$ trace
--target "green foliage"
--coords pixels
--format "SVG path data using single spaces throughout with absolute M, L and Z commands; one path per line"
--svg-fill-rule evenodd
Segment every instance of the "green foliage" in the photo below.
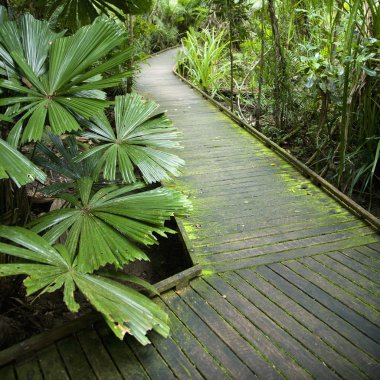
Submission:
M 9 178 L 19 187 L 35 180 L 45 182 L 46 176 L 38 167 L 34 165 L 22 154 L 2 139 L 0 139 L 0 155 L 1 159 L 0 164 L 0 180 L 5 178 Z
M 217 26 L 226 30 L 232 20 L 230 32 L 233 42 L 232 66 L 234 85 L 227 86 L 230 77 L 225 69 L 215 85 L 204 86 L 200 77 L 206 70 L 195 58 L 191 69 L 185 63 L 186 54 L 190 56 L 195 41 L 183 40 L 184 52 L 179 61 L 181 72 L 200 87 L 225 100 L 227 96 L 238 99 L 235 110 L 248 121 L 258 126 L 279 144 L 283 144 L 320 174 L 350 194 L 358 192 L 375 197 L 380 182 L 378 152 L 378 144 L 380 112 L 380 68 L 379 64 L 380 46 L 380 3 L 375 0 L 355 0 L 344 2 L 304 0 L 238 1 L 212 0 L 209 4 L 207 27 Z M 233 96 L 225 90 L 234 87 Z M 225 34 L 223 43 L 231 36 Z
M 16 257 L 16 263 L 0 265 L 0 276 L 24 274 L 28 276 L 24 281 L 28 294 L 51 292 L 63 288 L 64 300 L 71 311 L 77 311 L 79 306 L 74 297 L 76 289 L 80 290 L 91 304 L 102 314 L 112 330 L 121 340 L 127 332 L 144 344 L 150 343 L 145 333 L 152 329 L 166 337 L 169 332 L 168 317 L 155 303 L 126 284 L 131 283 L 144 287 L 152 293 L 156 290 L 143 280 L 124 274 L 124 267 L 131 261 L 148 259 L 141 247 L 157 244 L 157 236 L 175 232 L 165 226 L 165 222 L 175 215 L 187 215 L 192 205 L 182 194 L 165 188 L 148 188 L 136 179 L 141 177 L 148 183 L 156 182 L 178 174 L 183 161 L 166 150 L 179 147 L 177 140 L 178 133 L 164 114 L 152 115 L 158 106 L 134 94 L 117 97 L 115 102 L 107 100 L 103 89 L 117 86 L 130 72 L 113 74 L 113 70 L 132 57 L 132 49 L 124 49 L 116 54 L 114 50 L 126 41 L 126 35 L 113 20 L 105 17 L 96 18 L 92 24 L 81 28 L 69 37 L 62 37 L 63 33 L 51 32 L 49 22 L 36 20 L 29 14 L 21 16 L 15 21 L 10 21 L 6 9 L 0 6 L 0 87 L 6 95 L 0 99 L 2 134 L 7 140 L 0 139 L 0 180 L 13 181 L 20 188 L 20 194 L 26 195 L 24 184 L 35 181 L 45 182 L 47 176 L 39 167 L 54 175 L 58 181 L 41 190 L 62 200 L 62 207 L 33 220 L 25 228 L 0 226 L 0 253 Z M 10 207 L 2 207 L 1 220 L 28 220 L 31 210 L 26 210 L 25 215 L 9 218 Z M 33 163 L 21 152 L 31 152 Z M 114 110 L 104 110 L 114 104 Z M 87 4 L 101 4 L 99 0 Z M 78 131 L 85 128 L 80 138 Z M 92 150 L 87 148 L 92 144 L 96 145 Z M 103 183 L 96 182 L 102 176 Z M 80 3 L 71 1 L 70 6 Z M 112 264 L 115 270 L 107 269 Z M 130 185 L 119 186 L 122 182 Z
M 22 259 L 21 263 L 7 264 L 0 264 L 0 277 L 14 275 L 26 274 L 27 278 L 23 281 L 29 296 L 38 293 L 53 292 L 63 287 L 64 301 L 71 312 L 77 312 L 80 306 L 75 299 L 74 293 L 77 287 L 98 311 L 102 314 L 109 326 L 121 340 L 126 333 L 133 335 L 142 344 L 147 345 L 150 341 L 145 335 L 147 331 L 153 329 L 165 337 L 169 335 L 168 316 L 158 308 L 155 303 L 135 290 L 124 285 L 117 281 L 95 274 L 89 274 L 80 270 L 73 254 L 68 247 L 58 244 L 53 246 L 46 240 L 35 233 L 24 228 L 0 226 L 0 237 L 14 244 L 0 242 L 0 251 Z M 132 276 L 122 275 L 123 280 L 145 286 L 152 291 L 151 287 L 143 281 Z
M 182 40 L 182 44 L 183 48 L 180 52 L 177 60 L 180 72 L 188 77 L 198 86 L 203 90 L 210 92 L 214 96 L 218 90 L 221 79 L 224 77 L 228 67 L 225 61 L 228 43 L 223 41 L 224 31 L 218 33 L 214 30 L 210 31 L 206 29 L 201 32 L 197 32 L 192 28 Z
M 119 268 L 130 261 L 148 259 L 142 250 L 135 244 L 154 245 L 157 240 L 153 233 L 163 236 L 168 232 L 174 232 L 164 226 L 166 220 L 175 215 L 186 215 L 190 209 L 189 201 L 179 193 L 163 188 L 159 188 L 143 192 L 136 192 L 144 187 L 141 183 L 120 188 L 116 185 L 102 187 L 99 191 L 94 191 L 93 180 L 89 177 L 83 177 L 75 183 L 77 192 L 74 194 L 66 192 L 59 195 L 60 198 L 66 201 L 69 207 L 53 211 L 31 222 L 32 230 L 38 233 L 45 231 L 44 238 L 51 243 L 56 242 L 64 234 L 69 252 L 73 254 L 79 269 L 85 272 L 91 272 L 107 264 L 113 264 Z
M 179 169 L 185 162 L 178 157 L 163 150 L 169 148 L 180 148 L 177 140 L 178 132 L 171 124 L 168 118 L 162 114 L 152 115 L 159 106 L 151 101 L 144 102 L 140 95 L 130 94 L 125 96 L 118 96 L 115 100 L 115 131 L 111 126 L 105 115 L 94 118 L 94 123 L 89 123 L 88 128 L 91 132 L 83 133 L 84 137 L 101 142 L 96 147 L 81 155 L 80 160 L 85 160 L 95 154 L 101 156 L 98 160 L 98 173 L 102 168 L 104 179 L 114 181 L 119 171 L 124 182 L 131 183 L 136 182 L 135 167 L 139 169 L 145 182 L 152 183 L 170 179 L 170 174 L 176 176 L 180 174 Z
M 84 25 L 90 24 L 101 14 L 105 14 L 111 16 L 115 16 L 122 20 L 125 20 L 127 14 L 140 14 L 148 12 L 152 6 L 153 0 L 67 0 L 54 0 L 50 6 L 48 12 L 49 16 L 57 17 L 61 26 L 66 26 L 73 30 L 77 29 Z
M 81 129 L 76 116 L 79 115 L 87 119 L 98 113 L 111 103 L 105 100 L 106 95 L 101 89 L 116 86 L 128 73 L 123 73 L 103 78 L 101 75 L 123 62 L 131 56 L 131 48 L 113 56 L 104 63 L 93 67 L 94 63 L 105 56 L 124 41 L 123 32 L 108 18 L 99 18 L 92 24 L 78 30 L 73 36 L 63 37 L 48 31 L 48 23 L 36 20 L 31 15 L 24 15 L 19 22 L 9 21 L 0 25 L 0 43 L 5 47 L 0 52 L 0 57 L 3 63 L 3 75 L 5 79 L 0 79 L 0 87 L 9 90 L 16 95 L 0 99 L 0 106 L 9 106 L 15 104 L 23 104 L 11 115 L 19 118 L 13 130 L 14 141 L 13 146 L 17 144 L 17 137 L 22 134 L 21 142 L 37 141 L 41 139 L 47 120 L 53 133 L 58 134 Z

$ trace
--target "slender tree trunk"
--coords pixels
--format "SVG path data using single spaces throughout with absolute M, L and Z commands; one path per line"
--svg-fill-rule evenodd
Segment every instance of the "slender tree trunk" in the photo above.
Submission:
M 127 21 L 128 25 L 128 42 L 129 46 L 133 45 L 134 38 L 134 34 L 133 30 L 134 26 L 134 20 L 133 15 L 129 14 L 127 17 L 128 17 Z M 133 82 L 133 78 L 132 76 L 127 78 L 126 84 L 127 84 L 126 90 L 127 94 L 132 92 Z M 133 63 L 133 58 L 131 58 L 128 62 L 128 66 L 127 64 L 128 69 L 132 69 Z
M 281 44 L 281 41 L 278 24 L 278 21 L 275 10 L 274 0 L 268 0 L 268 5 L 271 23 L 273 38 L 274 47 L 276 59 L 276 71 L 274 79 L 274 97 L 275 99 L 274 114 L 276 126 L 283 130 L 285 117 L 284 110 L 284 101 L 287 97 L 286 84 L 287 79 L 286 76 L 286 64 Z
M 262 92 L 264 72 L 264 61 L 265 39 L 265 0 L 262 0 L 261 23 L 261 43 L 260 64 L 259 79 L 258 102 L 257 108 L 256 127 L 260 129 L 260 121 L 262 113 Z
M 234 71 L 233 67 L 234 63 L 233 46 L 233 11 L 232 7 L 231 0 L 226 0 L 228 1 L 229 23 L 229 45 L 230 67 L 230 108 L 231 112 L 233 112 L 234 106 L 233 102 L 234 82 Z

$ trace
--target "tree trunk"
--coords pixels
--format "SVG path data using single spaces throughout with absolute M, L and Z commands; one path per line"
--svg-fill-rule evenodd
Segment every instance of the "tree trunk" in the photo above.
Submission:
M 128 42 L 129 46 L 133 46 L 134 35 L 133 31 L 134 23 L 133 15 L 130 14 L 126 17 L 128 17 L 127 21 L 128 23 Z M 128 77 L 126 82 L 127 86 L 126 87 L 126 91 L 128 94 L 132 92 L 133 82 L 133 77 L 131 76 L 132 77 Z M 128 70 L 131 70 L 133 65 L 133 58 L 132 58 L 128 61 L 127 66 Z
M 233 102 L 234 82 L 234 72 L 233 67 L 234 63 L 233 46 L 233 25 L 232 27 L 233 19 L 233 11 L 231 3 L 231 0 L 228 0 L 229 24 L 229 46 L 230 68 L 230 108 L 231 112 L 233 112 L 234 106 Z
M 262 89 L 263 85 L 264 67 L 264 61 L 265 39 L 265 0 L 262 0 L 261 23 L 261 44 L 260 63 L 259 80 L 258 101 L 257 112 L 256 123 L 256 127 L 260 129 L 260 120 L 262 113 Z
M 281 44 L 281 41 L 278 24 L 278 21 L 275 10 L 274 0 L 268 0 L 268 5 L 271 23 L 271 27 L 272 31 L 274 47 L 276 59 L 276 71 L 274 79 L 274 97 L 275 101 L 274 110 L 274 115 L 276 126 L 280 129 L 284 129 L 285 119 L 285 104 L 287 96 L 286 85 L 287 81 L 286 74 L 286 64 Z

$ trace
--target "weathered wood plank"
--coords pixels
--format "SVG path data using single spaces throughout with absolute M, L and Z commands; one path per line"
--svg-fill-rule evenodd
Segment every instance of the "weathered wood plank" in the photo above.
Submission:
M 78 333 L 77 336 L 80 343 L 89 363 L 90 363 L 91 367 L 98 378 L 101 378 L 113 380 L 121 380 L 122 378 L 114 363 L 110 357 L 102 342 L 94 329 L 88 329 Z
M 254 375 L 252 372 L 220 338 L 198 317 L 176 293 L 172 292 L 165 296 L 164 301 L 170 308 L 172 312 L 176 314 L 177 318 L 183 322 L 191 331 L 191 332 L 204 347 L 206 347 L 208 354 L 213 356 L 218 362 L 232 378 L 249 378 Z
M 152 342 L 157 350 L 164 359 L 173 372 L 176 378 L 183 379 L 203 379 L 203 377 L 198 371 L 195 367 L 184 354 L 181 349 L 172 338 L 164 338 L 160 336 L 156 335 L 152 338 Z
M 377 236 L 371 235 L 366 235 L 368 236 L 349 238 L 332 242 L 327 242 L 323 244 L 314 245 L 309 247 L 305 247 L 294 249 L 290 247 L 286 250 L 273 252 L 268 248 L 269 252 L 238 260 L 231 257 L 230 261 L 218 262 L 217 263 L 210 261 L 210 265 L 203 264 L 204 271 L 211 271 L 215 272 L 226 271 L 245 268 L 263 265 L 267 265 L 272 263 L 286 261 L 303 257 L 312 256 L 321 253 L 327 253 L 331 250 L 334 251 L 338 249 L 342 249 L 354 247 L 358 245 L 366 244 L 377 239 Z
M 233 325 L 238 332 L 270 361 L 281 374 L 286 377 L 301 378 L 311 378 L 311 376 L 280 349 L 275 343 L 271 341 L 269 337 L 254 324 L 252 323 L 234 307 L 228 302 L 228 295 L 223 296 L 214 290 L 203 280 L 192 282 L 192 288 L 198 293 L 229 323 Z
M 166 308 L 165 310 L 169 315 L 171 323 L 171 335 L 173 339 L 181 348 L 181 349 L 191 361 L 203 377 L 213 379 L 223 379 L 227 378 L 227 374 L 225 370 L 217 364 L 217 363 L 196 338 L 178 318 L 176 315 Z M 165 308 L 165 304 L 161 301 L 157 301 L 158 305 Z
M 357 298 L 351 295 L 341 288 L 332 283 L 316 272 L 296 261 L 282 263 L 287 267 L 304 279 L 308 281 L 310 285 L 307 289 L 308 293 L 327 306 L 336 313 L 341 316 L 380 344 L 380 330 L 379 326 L 380 322 L 379 313 L 370 306 Z
M 355 249 L 345 250 L 344 250 L 340 252 L 352 259 L 368 267 L 373 270 L 374 270 L 380 274 L 380 261 L 374 259 L 374 257 L 368 257 L 369 252 L 368 251 L 369 248 L 365 247 L 359 247 Z M 364 252 L 368 253 L 366 254 L 359 251 L 364 248 L 368 248 Z
M 257 307 L 277 324 L 280 328 L 289 333 L 292 337 L 303 345 L 305 349 L 317 356 L 319 361 L 326 364 L 332 370 L 344 378 L 350 379 L 354 378 L 356 379 L 365 378 L 364 373 L 355 368 L 351 363 L 341 356 L 321 339 L 309 331 L 309 330 L 294 319 L 270 300 L 269 295 L 263 294 L 254 288 L 254 284 L 250 285 L 234 272 L 223 273 L 221 277 L 225 280 L 247 299 Z
M 54 344 L 40 351 L 37 356 L 41 370 L 43 374 L 43 378 L 46 380 L 57 380 L 55 379 L 64 380 L 69 379 L 67 371 L 60 355 Z
M 287 331 L 277 324 L 265 314 L 260 311 L 254 303 L 249 302 L 246 294 L 241 294 L 223 279 L 219 276 L 210 276 L 205 279 L 209 284 L 228 300 L 228 302 L 232 305 L 249 320 L 257 326 L 267 336 L 276 344 L 281 347 L 285 352 L 303 368 L 313 376 L 317 378 L 329 378 L 331 379 L 338 378 L 333 371 L 329 369 L 322 363 L 320 359 L 313 355 L 306 349 L 291 335 Z
M 371 292 L 349 280 L 343 276 L 339 273 L 332 270 L 326 266 L 316 260 L 320 257 L 318 256 L 311 258 L 303 258 L 298 261 L 310 268 L 319 275 L 323 276 L 328 281 L 339 287 L 368 305 L 372 308 L 376 310 L 380 311 L 380 298 L 375 296 Z M 379 320 L 376 322 L 380 322 L 380 318 Z
M 15 365 L 15 368 L 18 380 L 43 380 L 43 375 L 39 366 L 38 362 L 35 357 L 31 359 L 27 359 Z
M 123 378 L 128 379 L 132 379 L 141 380 L 150 379 L 144 368 L 137 359 L 133 352 L 125 342 L 118 339 L 104 322 L 100 322 L 95 325 L 96 330 L 101 338 L 104 345 Z
M 174 380 L 175 377 L 172 371 L 168 366 L 161 356 L 157 351 L 152 345 L 143 346 L 131 337 L 126 341 L 148 374 L 151 379 L 166 380 Z
M 373 356 L 376 360 L 380 360 L 380 349 L 379 345 L 349 322 L 343 317 L 351 317 L 351 312 L 348 316 L 343 313 L 347 310 L 342 310 L 343 318 L 333 310 L 340 312 L 340 307 L 332 302 L 333 311 L 330 308 L 329 298 L 325 303 L 323 298 L 318 299 L 318 301 L 314 299 L 313 288 L 310 284 L 282 265 L 274 264 L 269 267 L 271 268 L 260 267 L 255 270 L 273 282 L 277 284 L 281 283 L 281 289 L 298 303 L 315 314 L 322 320 L 364 351 Z M 318 296 L 317 291 L 315 295 Z
M 339 273 L 350 281 L 361 287 L 366 290 L 374 294 L 375 296 L 380 297 L 380 290 L 378 285 L 367 278 L 349 268 L 345 266 L 340 262 L 333 259 L 330 255 L 334 254 L 335 252 L 326 255 L 322 255 L 314 256 L 314 259 L 326 266 Z
M 216 333 L 247 366 L 261 378 L 270 379 L 278 379 L 282 377 L 275 369 L 261 354 L 261 353 L 252 346 L 229 324 L 196 292 L 192 288 L 188 287 L 180 292 L 180 296 L 194 312 L 198 314 L 203 321 Z
M 315 301 L 290 284 L 284 279 L 265 268 L 261 266 L 261 274 L 249 269 L 244 269 L 237 272 L 246 281 L 256 288 L 267 298 L 277 305 L 295 320 L 317 337 L 319 337 L 330 346 L 339 354 L 358 368 L 372 378 L 376 378 L 380 368 L 380 364 L 374 359 L 353 344 L 336 330 L 326 323 L 334 317 L 322 305 L 318 305 Z M 266 273 L 272 274 L 268 277 L 262 276 Z M 340 325 L 338 321 L 335 325 Z
M 61 357 L 64 362 L 68 372 L 71 379 L 80 380 L 82 379 L 91 380 L 96 378 L 94 373 L 91 368 L 78 341 L 75 336 L 73 336 L 57 342 L 57 346 Z
M 330 256 L 341 263 L 345 266 L 360 274 L 373 282 L 377 284 L 380 284 L 380 276 L 378 272 L 374 271 L 371 267 L 363 265 L 360 263 L 356 261 L 349 258 L 343 254 L 339 252 L 337 252 L 330 255 Z

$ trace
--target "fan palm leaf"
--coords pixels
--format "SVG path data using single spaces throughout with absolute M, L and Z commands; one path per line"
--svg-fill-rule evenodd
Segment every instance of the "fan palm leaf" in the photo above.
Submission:
M 0 252 L 23 259 L 23 263 L 5 264 L 0 264 L 0 277 L 14 275 L 26 274 L 28 276 L 24 281 L 28 296 L 36 293 L 53 292 L 63 287 L 64 301 L 69 309 L 74 312 L 78 311 L 80 305 L 75 301 L 74 293 L 77 287 L 85 295 L 88 300 L 103 316 L 108 324 L 117 336 L 122 340 L 126 333 L 133 335 L 141 343 L 145 345 L 150 343 L 146 335 L 147 331 L 153 329 L 165 337 L 169 335 L 168 317 L 153 301 L 136 291 L 118 282 L 102 276 L 84 273 L 79 270 L 71 253 L 65 246 L 61 245 L 52 246 L 47 240 L 32 231 L 19 227 L 0 226 L 0 237 L 13 243 L 0 242 Z M 152 291 L 152 286 L 130 275 L 121 277 L 131 282 L 136 282 Z
M 100 13 L 114 15 L 123 20 L 125 19 L 125 14 L 141 14 L 149 11 L 153 2 L 152 0 L 55 0 L 50 7 L 50 13 L 53 14 L 58 8 L 62 22 L 72 29 L 91 23 Z
M 153 115 L 159 106 L 151 101 L 144 101 L 139 94 L 129 94 L 124 96 L 118 96 L 115 100 L 115 131 L 111 126 L 105 115 L 94 117 L 92 122 L 85 125 L 90 132 L 85 132 L 82 136 L 101 142 L 98 146 L 81 155 L 79 160 L 84 160 L 96 154 L 102 153 L 98 162 L 98 171 L 103 170 L 103 177 L 107 180 L 115 180 L 119 171 L 124 182 L 132 183 L 137 180 L 134 167 L 138 168 L 147 184 L 170 179 L 170 175 L 176 176 L 180 175 L 180 168 L 184 165 L 184 161 L 174 154 L 168 153 L 163 149 L 179 148 L 178 137 L 179 132 L 172 125 L 169 119 L 163 114 Z
M 15 104 L 24 104 L 14 116 L 20 116 L 25 127 L 22 133 L 22 141 L 39 141 L 42 137 L 45 125 L 49 124 L 53 133 L 58 134 L 81 129 L 77 119 L 77 115 L 87 119 L 100 112 L 112 103 L 105 100 L 107 95 L 100 89 L 117 86 L 122 79 L 131 74 L 127 72 L 103 78 L 102 74 L 119 65 L 132 56 L 132 50 L 128 49 L 114 55 L 104 63 L 94 67 L 94 63 L 105 57 L 113 49 L 125 41 L 124 32 L 111 20 L 104 17 L 97 18 L 91 25 L 81 28 L 73 36 L 63 37 L 48 30 L 48 23 L 34 19 L 31 15 L 25 15 L 20 22 L 7 21 L 0 25 L 0 58 L 2 65 L 0 72 L 4 78 L 0 80 L 0 87 L 15 92 L 17 96 L 0 98 L 0 106 L 7 106 Z
M 19 187 L 24 185 L 35 180 L 42 182 L 46 181 L 46 175 L 36 166 L 30 161 L 21 153 L 11 146 L 6 142 L 0 138 L 0 179 L 9 178 Z
M 79 270 L 85 272 L 91 272 L 107 264 L 113 264 L 117 267 L 121 267 L 127 262 L 137 260 L 149 260 L 146 255 L 138 246 L 157 244 L 156 234 L 163 236 L 175 232 L 165 226 L 165 221 L 174 215 L 184 215 L 188 213 L 191 207 L 190 202 L 180 193 L 164 188 L 140 192 L 144 185 L 140 183 L 124 187 L 112 186 L 104 187 L 96 192 L 93 191 L 93 179 L 85 177 L 78 181 L 78 195 L 67 194 L 61 194 L 60 198 L 64 199 L 71 207 L 53 211 L 37 219 L 30 224 L 34 232 L 39 233 L 45 231 L 44 238 L 51 243 L 56 242 L 62 235 L 66 234 L 66 245 L 71 253 Z

